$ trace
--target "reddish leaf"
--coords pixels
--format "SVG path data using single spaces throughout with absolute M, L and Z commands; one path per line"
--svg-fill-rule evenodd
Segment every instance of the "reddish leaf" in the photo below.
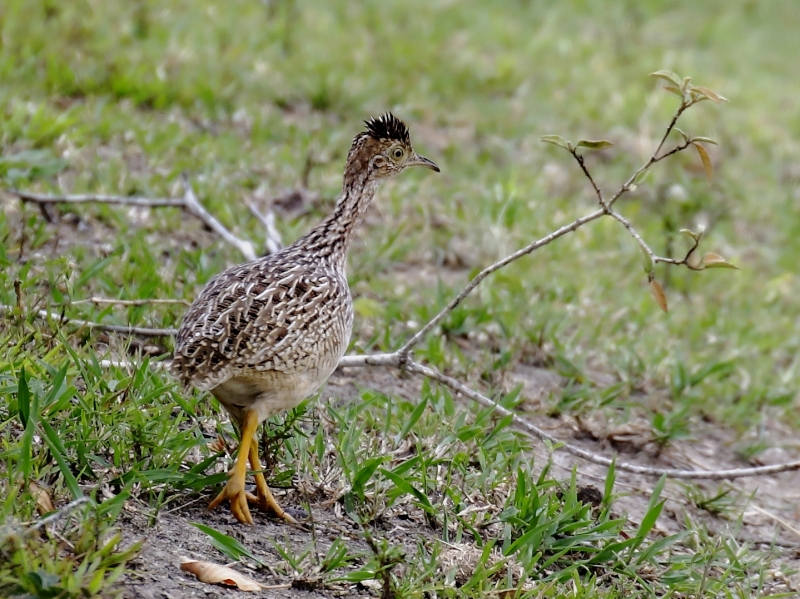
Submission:
M 663 289 L 659 282 L 653 279 L 650 283 L 652 293 L 660 308 L 666 313 L 668 312 L 668 308 L 667 299 Z
M 713 166 L 709 155 L 705 148 L 701 144 L 693 142 L 693 146 L 694 145 L 701 159 L 706 176 L 710 183 L 713 179 Z

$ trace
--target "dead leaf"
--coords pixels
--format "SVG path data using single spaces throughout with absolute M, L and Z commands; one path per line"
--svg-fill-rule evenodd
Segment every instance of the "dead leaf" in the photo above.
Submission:
M 706 268 L 725 268 L 738 269 L 738 267 L 728 262 L 721 255 L 710 252 L 704 255 L 700 263 Z
M 220 584 L 230 586 L 234 586 L 243 591 L 260 591 L 265 587 L 252 579 L 228 567 L 213 563 L 193 560 L 186 558 L 181 559 L 180 569 L 195 575 L 199 581 L 211 584 Z
M 709 182 L 711 182 L 713 178 L 713 166 L 709 155 L 705 148 L 701 144 L 697 143 L 693 143 L 701 159 L 706 176 Z
M 208 446 L 211 451 L 215 453 L 226 452 L 227 450 L 227 445 L 225 441 L 222 436 L 218 434 L 217 438 L 210 442 L 209 442 Z
M 667 299 L 663 289 L 659 282 L 653 279 L 650 283 L 652 293 L 655 299 L 662 310 L 666 313 L 668 312 L 668 308 Z
M 55 511 L 55 507 L 47 490 L 31 480 L 28 486 L 29 491 L 36 500 L 37 510 L 41 516 L 51 512 Z

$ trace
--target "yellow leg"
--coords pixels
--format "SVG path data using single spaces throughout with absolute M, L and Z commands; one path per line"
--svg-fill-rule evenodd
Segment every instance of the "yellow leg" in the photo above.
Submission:
M 247 502 L 247 496 L 245 490 L 245 478 L 247 471 L 248 456 L 251 456 L 251 448 L 254 442 L 254 435 L 259 424 L 256 412 L 252 411 L 246 413 L 244 424 L 242 427 L 238 455 L 230 478 L 221 492 L 208 506 L 209 511 L 228 499 L 230 503 L 232 513 L 239 522 L 252 525 L 254 524 Z
M 267 484 L 263 473 L 258 454 L 258 444 L 257 439 L 254 439 L 250 446 L 249 453 L 249 458 L 252 470 L 256 472 L 255 477 L 257 492 L 257 497 L 250 496 L 250 500 L 255 500 L 254 503 L 261 509 L 273 513 L 278 517 L 290 523 L 296 523 L 295 519 L 284 511 L 278 504 L 274 498 Z

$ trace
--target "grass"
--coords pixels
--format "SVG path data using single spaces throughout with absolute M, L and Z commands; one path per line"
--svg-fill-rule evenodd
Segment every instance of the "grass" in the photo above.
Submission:
M 708 183 L 695 153 L 659 164 L 621 208 L 659 253 L 682 250 L 678 228 L 708 224 L 703 246 L 737 263 L 742 270 L 701 272 L 657 267 L 671 304 L 665 316 L 648 293 L 637 247 L 618 224 L 604 218 L 495 274 L 421 345 L 415 356 L 476 384 L 518 409 L 530 409 L 505 381 L 530 363 L 557 372 L 565 382 L 536 408 L 544 413 L 585 420 L 599 414 L 612 426 L 642 421 L 644 441 L 667 451 L 716 429 L 729 440 L 731 457 L 753 458 L 786 444 L 768 432 L 774 420 L 796 434 L 800 306 L 798 302 L 800 118 L 797 26 L 800 10 L 789 0 L 767 3 L 677 2 L 516 2 L 503 7 L 479 2 L 338 3 L 240 0 L 230 3 L 9 0 L 0 9 L 0 176 L 5 187 L 163 197 L 179 194 L 179 173 L 188 170 L 201 200 L 230 228 L 254 240 L 262 233 L 240 200 L 268 198 L 299 185 L 309 155 L 315 162 L 308 184 L 322 200 L 277 218 L 283 238 L 291 241 L 326 213 L 338 191 L 343 156 L 362 119 L 390 108 L 408 122 L 416 148 L 442 166 L 442 176 L 406 175 L 383 188 L 349 259 L 357 316 L 351 352 L 391 351 L 444 305 L 477 269 L 595 208 L 588 185 L 564 151 L 536 141 L 543 135 L 612 140 L 616 147 L 586 158 L 601 187 L 612 190 L 645 160 L 676 106 L 646 74 L 662 67 L 687 75 L 732 99 L 723 109 L 706 102 L 687 113 L 684 131 L 716 138 L 714 182 Z M 651 528 L 663 505 L 657 492 L 634 523 L 617 511 L 618 489 L 608 487 L 599 505 L 579 499 L 584 483 L 531 456 L 531 444 L 491 414 L 426 384 L 406 396 L 366 384 L 355 402 L 308 403 L 274 440 L 273 484 L 329 489 L 358 531 L 355 541 L 329 545 L 275 540 L 285 576 L 325 588 L 352 585 L 400 596 L 478 596 L 501 591 L 512 597 L 757 596 L 772 592 L 767 574 L 779 558 L 739 540 L 735 524 L 746 501 L 723 490 L 668 487 L 684 503 L 712 516 L 722 510 L 732 526 L 713 530 L 688 507 L 679 532 L 667 534 Z M 36 207 L 7 199 L 0 214 L 0 303 L 23 308 L 0 324 L 0 459 L 3 517 L 0 586 L 41 597 L 115 593 L 136 548 L 115 536 L 123 497 L 145 506 L 150 520 L 222 480 L 226 455 L 208 448 L 209 439 L 231 432 L 207 397 L 181 394 L 170 377 L 137 357 L 135 371 L 101 367 L 99 361 L 142 349 L 126 339 L 35 322 L 25 315 L 89 296 L 192 299 L 204 282 L 240 257 L 173 208 L 150 213 L 107 206 L 70 207 L 50 224 Z M 178 325 L 183 306 L 112 307 L 83 304 L 64 308 L 71 317 L 160 327 Z M 58 520 L 57 534 L 28 535 L 39 497 L 27 483 L 38 480 L 59 506 L 84 493 L 93 500 Z M 401 515 L 414 523 L 416 542 L 391 543 L 384 526 Z

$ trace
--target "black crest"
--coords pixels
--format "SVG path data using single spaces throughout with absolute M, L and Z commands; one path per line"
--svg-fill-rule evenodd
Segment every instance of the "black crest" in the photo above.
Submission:
M 392 114 L 388 112 L 380 116 L 373 118 L 365 122 L 368 135 L 377 140 L 394 140 L 404 142 L 409 145 L 410 139 L 408 129 L 404 123 Z

